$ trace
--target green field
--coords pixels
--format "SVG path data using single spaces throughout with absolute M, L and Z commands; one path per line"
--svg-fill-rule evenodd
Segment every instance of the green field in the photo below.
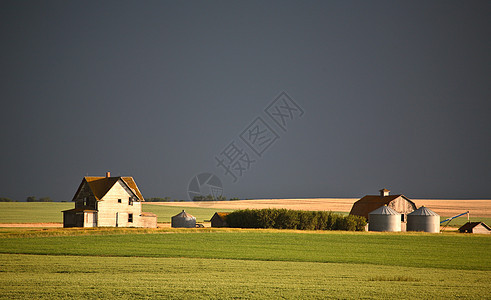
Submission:
M 62 211 L 74 208 L 74 203 L 47 202 L 43 203 L 39 202 L 0 202 L 0 223 L 63 223 L 63 217 Z M 202 222 L 211 218 L 216 211 L 227 212 L 233 211 L 229 209 L 221 209 L 202 207 L 194 208 L 190 208 L 175 206 L 166 206 L 143 203 L 143 211 L 157 214 L 159 223 L 171 222 L 171 217 L 179 213 L 184 209 L 196 218 L 198 222 Z
M 356 299 L 422 298 L 429 299 L 491 299 L 491 259 L 489 255 L 491 236 L 452 233 L 436 234 L 412 233 L 337 232 L 277 230 L 205 229 L 148 229 L 126 228 L 56 229 L 36 228 L 32 229 L 0 228 L 0 299 L 130 298 L 197 299 L 203 298 L 226 299 L 303 299 L 347 298 Z M 23 223 L 62 222 L 61 210 L 73 208 L 73 203 L 0 203 L 0 223 Z M 144 204 L 144 211 L 156 212 L 160 222 L 170 222 L 170 218 L 184 208 Z M 215 211 L 232 211 L 205 207 L 185 208 L 200 221 L 209 220 Z M 466 223 L 466 217 L 452 221 L 452 225 Z M 485 218 L 476 218 L 481 221 L 490 222 Z
M 19 298 L 205 298 L 289 298 L 424 298 L 429 299 L 442 298 L 491 299 L 489 279 L 491 275 L 491 260 L 489 253 L 491 237 L 482 235 L 402 233 L 301 232 L 272 230 L 158 229 L 98 229 L 86 230 L 51 229 L 34 231 L 8 230 L 0 234 L 0 272 L 0 297 L 12 299 Z
M 73 203 L 49 202 L 0 202 L 0 223 L 63 223 L 63 215 L 61 211 L 70 209 L 75 207 Z
M 37 202 L 0 202 L 0 223 L 63 223 L 63 215 L 61 211 L 73 208 L 74 204 L 70 202 L 65 203 L 55 202 L 35 203 Z M 184 210 L 194 216 L 195 216 L 198 222 L 203 222 L 210 219 L 216 211 L 225 212 L 230 212 L 234 210 L 230 209 L 224 209 L 207 207 L 205 202 L 203 207 L 190 208 L 178 206 L 178 202 L 175 206 L 156 205 L 147 203 L 143 203 L 143 211 L 157 214 L 159 223 L 170 223 L 171 217 Z M 450 227 L 459 227 L 467 222 L 466 216 L 451 220 Z M 471 217 L 469 221 L 481 221 L 491 225 L 491 218 Z M 443 221 L 447 216 L 441 218 Z
M 0 255 L 0 264 L 3 269 L 0 275 L 0 299 L 60 299 L 69 298 L 86 299 L 107 298 L 130 299 L 138 298 L 157 299 L 322 299 L 330 298 L 347 299 L 450 299 L 489 299 L 489 272 L 396 267 L 358 264 L 342 264 L 334 263 L 326 264 L 303 262 L 222 260 L 214 259 L 173 258 L 78 257 L 74 256 Z

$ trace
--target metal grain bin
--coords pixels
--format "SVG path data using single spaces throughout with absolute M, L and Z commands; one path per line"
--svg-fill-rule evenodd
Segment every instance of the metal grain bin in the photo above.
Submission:
M 401 231 L 401 214 L 389 207 L 385 205 L 380 207 L 377 209 L 369 213 L 368 228 L 369 231 L 381 231 L 396 232 Z
M 440 216 L 428 208 L 423 206 L 407 215 L 407 231 L 417 231 L 437 233 L 440 232 Z
M 196 226 L 196 218 L 193 216 L 187 213 L 183 210 L 182 212 L 171 218 L 171 227 L 176 228 L 195 228 Z

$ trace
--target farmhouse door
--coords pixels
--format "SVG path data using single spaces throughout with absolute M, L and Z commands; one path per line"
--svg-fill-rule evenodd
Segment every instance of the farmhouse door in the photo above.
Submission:
M 119 219 L 118 221 L 119 217 L 119 213 L 117 211 L 116 213 L 116 219 L 115 226 L 118 227 L 118 223 Z

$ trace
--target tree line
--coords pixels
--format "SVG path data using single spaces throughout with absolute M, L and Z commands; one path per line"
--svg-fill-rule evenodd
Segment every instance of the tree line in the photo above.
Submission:
M 34 196 L 30 196 L 26 198 L 26 202 L 53 202 L 53 200 L 49 197 L 43 197 L 39 198 L 39 199 Z M 0 197 L 0 202 L 20 202 L 7 197 L 6 197 Z
M 238 228 L 253 228 L 276 229 L 320 230 L 335 230 L 358 231 L 364 231 L 367 224 L 365 218 L 359 216 L 349 215 L 345 216 L 340 214 L 324 211 L 308 211 L 281 209 L 246 209 L 232 212 L 226 216 L 226 221 L 229 227 Z

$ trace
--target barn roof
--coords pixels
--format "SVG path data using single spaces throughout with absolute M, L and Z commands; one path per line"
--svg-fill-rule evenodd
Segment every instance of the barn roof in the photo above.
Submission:
M 408 201 L 414 205 L 414 209 L 417 206 L 409 199 L 403 195 L 399 194 L 400 195 L 379 196 L 381 195 L 368 195 L 355 202 L 350 212 L 350 215 L 355 215 L 362 216 L 368 219 L 368 214 L 373 211 L 382 206 L 386 205 L 400 197 Z
M 481 224 L 482 226 L 486 228 L 486 229 L 491 231 L 491 228 L 483 222 L 468 222 L 459 228 L 459 231 L 470 230 L 477 226 Z
M 145 201 L 135 182 L 132 177 L 102 177 L 86 176 L 82 181 L 75 195 L 73 201 L 86 181 L 96 199 L 96 200 L 100 201 L 107 193 L 119 180 L 131 190 L 140 201 Z

